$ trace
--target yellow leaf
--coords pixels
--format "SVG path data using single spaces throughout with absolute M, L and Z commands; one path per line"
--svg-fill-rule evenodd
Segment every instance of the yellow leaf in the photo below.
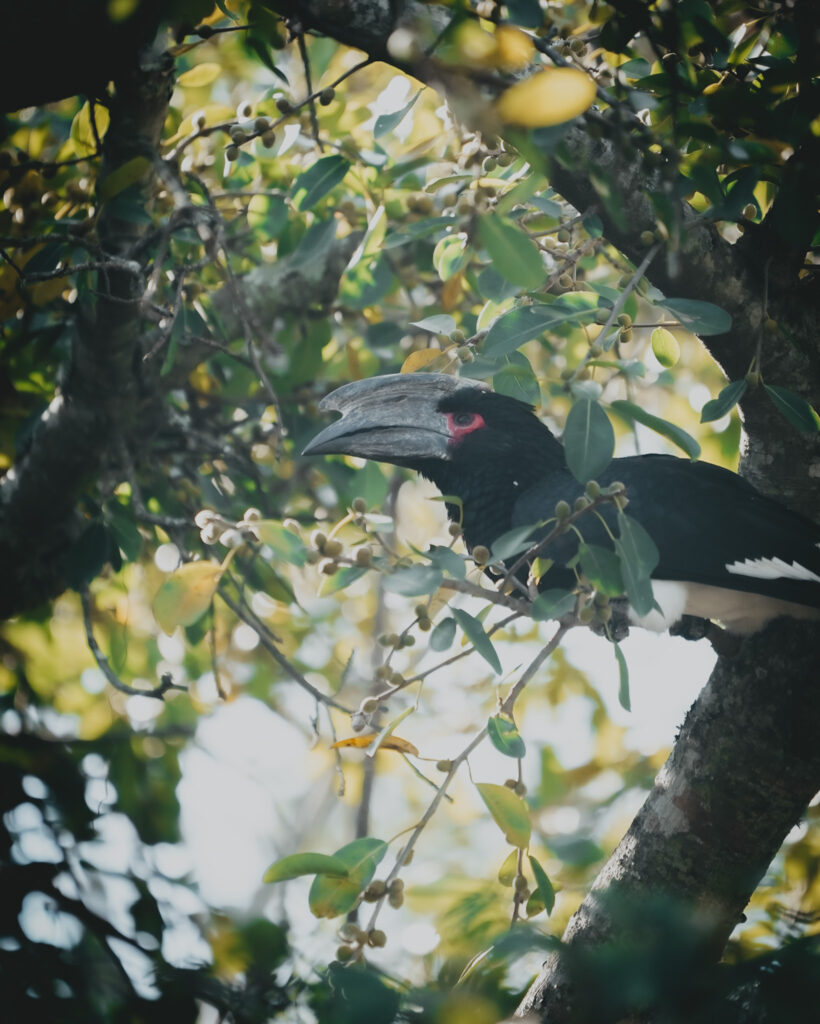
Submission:
M 464 289 L 464 276 L 463 271 L 459 271 L 443 283 L 441 294 L 442 309 L 446 312 L 450 312 L 459 306 L 461 297 Z
M 423 349 L 412 352 L 405 360 L 401 368 L 400 373 L 411 373 L 423 370 L 427 372 L 447 372 L 454 361 L 455 345 L 443 351 L 431 348 Z
M 573 119 L 581 114 L 593 103 L 596 93 L 595 84 L 587 74 L 577 69 L 565 67 L 547 69 L 511 86 L 501 95 L 496 104 L 496 111 L 504 122 L 529 127 L 553 126 Z
M 390 749 L 417 756 L 419 755 L 419 751 L 412 743 L 397 736 L 391 735 L 382 740 L 379 749 Z M 356 736 L 337 741 L 331 745 L 331 749 L 350 747 L 363 749 L 368 747 L 377 737 L 378 733 L 371 733 Z
M 86 102 L 74 118 L 70 130 L 70 136 L 78 155 L 85 155 L 96 151 L 97 143 L 92 125 L 90 102 Z M 94 105 L 94 122 L 100 141 L 105 136 L 110 120 L 108 110 L 99 104 Z
M 179 75 L 178 83 L 184 87 L 195 88 L 205 87 L 211 84 L 218 78 L 221 73 L 222 69 L 220 64 L 213 62 L 204 62 Z
M 497 49 L 496 58 L 498 66 L 505 70 L 513 71 L 522 69 L 533 59 L 535 48 L 529 36 L 519 29 L 508 25 L 497 26 L 495 37 Z
M 497 44 L 494 35 L 484 30 L 474 21 L 464 21 L 458 28 L 455 34 L 455 41 L 458 53 L 463 62 L 472 66 L 493 66 L 495 62 Z
M 222 566 L 211 562 L 201 561 L 184 564 L 174 571 L 163 583 L 155 596 L 152 607 L 156 620 L 165 633 L 171 635 L 177 626 L 188 626 L 197 621 L 209 608 L 224 570 Z

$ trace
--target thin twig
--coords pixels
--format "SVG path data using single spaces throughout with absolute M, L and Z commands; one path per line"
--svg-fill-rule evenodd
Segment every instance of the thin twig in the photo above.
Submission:
M 297 39 L 300 55 L 303 65 L 308 95 L 307 101 L 308 105 L 312 129 L 316 143 L 322 153 L 324 149 L 319 132 L 319 125 L 316 111 L 315 100 L 312 87 L 310 63 L 304 36 L 304 31 L 300 30 L 298 34 Z
M 227 594 L 224 586 L 221 585 L 217 592 L 226 605 L 231 609 L 238 618 L 255 630 L 263 647 L 294 681 L 313 696 L 316 701 L 341 711 L 348 715 L 352 713 L 350 709 L 332 697 L 324 694 L 310 683 L 278 648 L 271 632 L 252 610 L 242 595 L 238 602 Z M 229 577 L 240 594 L 241 590 L 235 580 Z
M 392 869 L 385 880 L 385 885 L 388 890 L 391 884 L 398 876 L 420 836 L 435 813 L 448 788 L 454 779 L 461 765 L 486 737 L 488 728 L 484 726 L 458 755 L 451 761 L 449 770 L 428 807 L 413 830 L 410 837 L 398 854 Z M 539 652 L 513 686 L 500 706 L 500 711 L 506 714 L 510 714 L 518 697 L 532 677 L 557 648 L 566 632 L 574 624 L 574 620 L 568 619 L 562 621 L 552 638 Z M 387 893 L 376 903 L 366 930 L 373 930 Z
M 174 683 L 172 675 L 168 673 L 163 674 L 159 685 L 153 689 L 147 690 L 133 687 L 123 682 L 112 669 L 106 657 L 102 652 L 93 634 L 92 616 L 89 591 L 86 586 L 81 592 L 81 601 L 87 642 L 90 650 L 98 667 L 110 684 L 119 691 L 131 696 L 140 696 L 158 699 L 163 699 L 166 692 L 172 689 L 187 691 L 186 687 Z

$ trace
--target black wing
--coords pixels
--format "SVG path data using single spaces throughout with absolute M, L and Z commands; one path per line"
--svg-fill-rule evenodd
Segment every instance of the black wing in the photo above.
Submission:
M 765 595 L 820 608 L 820 526 L 757 491 L 737 474 L 704 462 L 692 462 L 666 455 L 647 455 L 615 459 L 598 480 L 603 486 L 618 480 L 625 484 L 629 501 L 627 512 L 647 530 L 659 549 L 660 560 L 652 578 L 694 582 Z M 513 525 L 524 525 L 553 517 L 556 501 L 565 500 L 571 504 L 584 490 L 566 469 L 552 472 L 522 495 L 514 506 Z M 597 515 L 582 516 L 576 524 L 585 541 L 610 547 L 609 535 Z M 557 539 L 544 554 L 564 565 L 577 550 L 578 537 L 571 531 Z M 610 529 L 617 536 L 616 513 L 609 503 L 599 509 Z M 548 585 L 566 585 L 567 581 L 554 579 Z

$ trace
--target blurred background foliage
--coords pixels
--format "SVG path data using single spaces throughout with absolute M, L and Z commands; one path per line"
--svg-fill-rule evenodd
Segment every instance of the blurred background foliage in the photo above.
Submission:
M 734 408 L 705 423 L 699 413 L 726 382 L 699 342 L 641 276 L 606 334 L 600 328 L 636 270 L 603 236 L 596 208 L 574 211 L 550 188 L 547 164 L 532 154 L 553 128 L 520 129 L 520 146 L 464 127 L 434 90 L 325 36 L 297 36 L 271 6 L 230 2 L 180 6 L 168 45 L 176 76 L 160 149 L 188 198 L 183 208 L 161 175 L 144 182 L 149 156 L 99 176 L 108 119 L 104 92 L 56 97 L 5 115 L 0 165 L 1 468 L 11 470 L 65 379 L 77 318 L 104 285 L 98 226 L 103 209 L 142 231 L 137 253 L 151 286 L 143 307 L 143 381 L 155 400 L 125 440 L 126 456 L 86 484 L 80 506 L 85 525 L 64 561 L 70 591 L 0 627 L 3 890 L 0 952 L 5 1017 L 67 1021 L 306 1020 L 378 1020 L 491 1021 L 512 1010 L 543 955 L 544 936 L 558 937 L 647 792 L 674 739 L 672 732 L 637 743 L 616 700 L 617 666 L 603 639 L 583 638 L 596 654 L 584 660 L 577 645 L 559 649 L 515 709 L 527 753 L 520 765 L 492 749 L 475 755 L 475 780 L 525 782 L 535 853 L 557 891 L 553 913 L 454 987 L 468 962 L 507 932 L 513 905 L 508 845 L 464 772 L 403 870 L 406 902 L 381 916 L 387 947 L 367 949 L 366 965 L 339 966 L 339 920 L 314 922 L 307 910 L 307 881 L 262 885 L 265 866 L 288 853 L 335 850 L 362 834 L 388 840 L 415 825 L 434 793 L 399 752 L 330 751 L 333 740 L 352 735 L 348 714 L 398 673 L 406 680 L 448 656 L 415 627 L 406 645 L 391 642 L 424 616 L 441 623 L 447 595 L 395 592 L 389 573 L 432 543 L 451 545 L 441 503 L 403 473 L 346 459 L 307 461 L 299 453 L 320 424 L 316 401 L 339 382 L 401 369 L 459 370 L 533 403 L 557 430 L 577 397 L 629 402 L 661 419 L 659 433 L 612 409 L 618 452 L 675 451 L 673 423 L 712 461 L 735 468 L 741 428 Z M 678 230 L 670 198 L 684 195 L 731 239 L 756 228 L 778 191 L 787 158 L 816 116 L 795 84 L 806 75 L 790 5 L 769 2 L 647 5 L 519 2 L 450 5 L 445 57 L 452 67 L 504 68 L 493 26 L 505 19 L 594 76 L 603 113 L 590 128 L 663 170 L 655 196 L 662 256 L 673 261 Z M 790 999 L 812 980 L 811 936 L 817 934 L 818 838 L 813 806 L 777 857 L 725 957 L 764 1005 L 775 962 L 790 965 Z M 495 711 L 499 695 L 546 638 L 543 625 L 521 620 L 492 635 L 505 671 L 498 677 L 475 655 L 394 696 L 375 729 L 410 707 L 397 731 L 422 753 L 415 766 L 435 781 L 435 761 L 453 757 Z M 183 559 L 221 563 L 233 559 L 197 597 L 186 583 L 171 591 L 172 607 L 191 602 L 191 623 L 159 628 L 154 597 Z M 517 307 L 553 310 L 554 323 L 524 342 L 482 347 L 492 322 Z M 147 4 L 92 4 L 83 31 L 126 23 Z M 732 985 L 704 980 L 704 1014 Z M 488 629 L 499 609 L 458 598 Z M 618 110 L 641 113 L 641 135 L 618 128 Z M 89 630 L 123 690 L 113 687 L 89 646 Z M 360 550 L 379 552 L 384 540 L 383 571 L 367 573 Z M 219 246 L 204 241 L 196 213 L 205 211 Z M 253 849 L 239 860 L 229 832 Z M 329 553 L 314 529 L 342 543 Z

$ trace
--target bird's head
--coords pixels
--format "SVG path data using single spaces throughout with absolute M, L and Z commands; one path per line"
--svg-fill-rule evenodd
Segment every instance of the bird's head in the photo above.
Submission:
M 530 446 L 540 449 L 547 438 L 555 444 L 549 430 L 534 416 L 531 405 L 497 393 L 481 382 L 438 373 L 390 374 L 347 384 L 328 394 L 320 404 L 320 410 L 341 412 L 341 418 L 321 431 L 306 447 L 303 454 L 345 454 L 416 469 L 435 479 L 447 474 L 448 466 L 465 468 L 475 462 L 474 470 L 494 464 L 497 469 L 520 461 Z

